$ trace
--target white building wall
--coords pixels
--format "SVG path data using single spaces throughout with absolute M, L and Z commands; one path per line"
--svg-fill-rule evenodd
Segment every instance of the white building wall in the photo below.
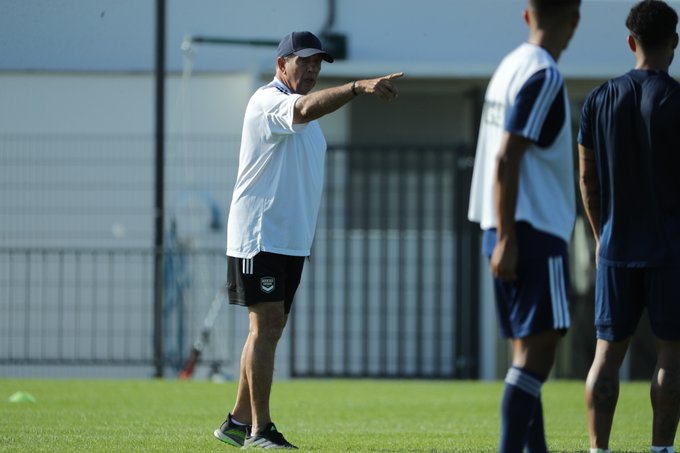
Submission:
M 458 75 L 470 74 L 488 76 L 500 58 L 519 42 L 526 38 L 526 27 L 521 16 L 526 0 L 401 0 L 397 8 L 392 0 L 336 0 L 335 19 L 331 31 L 347 35 L 349 61 L 369 65 L 379 64 L 408 72 L 417 67 Z M 0 40 L 0 70 L 150 71 L 154 64 L 154 0 L 4 0 L 0 24 L 3 34 L 13 38 Z M 181 44 L 188 35 L 277 41 L 289 31 L 304 29 L 319 33 L 328 21 L 331 2 L 322 0 L 269 0 L 247 1 L 225 0 L 167 0 L 167 60 L 169 71 L 180 71 L 182 66 Z M 568 75 L 580 77 L 606 77 L 624 71 L 633 64 L 625 43 L 626 33 L 624 22 L 633 0 L 582 0 L 582 20 L 570 47 L 563 57 L 562 65 Z M 200 58 L 196 69 L 200 71 L 240 71 L 270 67 L 274 54 L 274 48 L 240 45 L 218 46 L 204 45 L 199 50 Z M 680 0 L 670 0 L 669 4 L 680 11 Z M 671 73 L 679 74 L 676 64 Z

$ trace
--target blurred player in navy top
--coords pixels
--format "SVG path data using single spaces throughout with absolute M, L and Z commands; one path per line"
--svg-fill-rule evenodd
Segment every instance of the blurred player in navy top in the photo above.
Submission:
M 495 71 L 486 91 L 474 166 L 468 218 L 479 223 L 484 233 L 484 253 L 489 259 L 494 286 L 500 334 L 512 345 L 512 365 L 507 373 L 501 408 L 501 432 L 499 449 L 501 453 L 523 452 L 540 453 L 547 451 L 544 429 L 541 390 L 553 366 L 557 344 L 570 326 L 568 289 L 569 282 L 567 245 L 571 236 L 575 218 L 574 155 L 568 97 L 563 78 L 556 63 L 571 39 L 580 19 L 580 0 L 529 0 L 523 16 L 529 28 L 529 38 L 506 56 Z
M 680 166 L 680 85 L 667 74 L 678 42 L 676 12 L 661 0 L 645 0 L 632 7 L 626 22 L 629 31 L 628 44 L 636 59 L 635 69 L 602 85 L 588 96 L 581 114 L 579 140 L 580 189 L 583 201 L 597 244 L 597 265 L 595 323 L 597 338 L 595 357 L 586 382 L 586 395 L 591 451 L 607 451 L 613 418 L 619 391 L 619 370 L 643 310 L 647 309 L 657 344 L 657 363 L 651 386 L 651 401 L 654 414 L 651 452 L 672 452 L 680 411 L 680 178 L 677 173 Z

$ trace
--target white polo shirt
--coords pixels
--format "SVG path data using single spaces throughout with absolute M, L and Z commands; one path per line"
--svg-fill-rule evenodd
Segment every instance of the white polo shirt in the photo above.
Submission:
M 293 124 L 295 102 L 301 95 L 292 93 L 282 82 L 276 79 L 256 91 L 249 101 L 245 114 L 240 152 L 238 173 L 228 218 L 227 237 L 227 255 L 240 258 L 251 258 L 261 251 L 293 256 L 308 256 L 313 242 L 323 186 L 326 142 L 317 120 L 302 124 Z
M 487 89 L 476 152 L 468 215 L 470 221 L 479 222 L 483 230 L 497 227 L 494 186 L 496 175 L 496 158 L 499 152 L 503 135 L 506 131 L 529 139 L 532 143 L 521 159 L 515 220 L 528 222 L 535 228 L 569 242 L 575 220 L 575 184 L 573 163 L 574 159 L 571 131 L 571 118 L 567 93 L 563 79 L 552 56 L 545 49 L 525 42 L 504 58 L 494 74 Z

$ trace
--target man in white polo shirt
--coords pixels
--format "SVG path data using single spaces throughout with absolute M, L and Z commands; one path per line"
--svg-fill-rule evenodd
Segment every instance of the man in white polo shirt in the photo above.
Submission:
M 248 307 L 250 328 L 242 353 L 239 384 L 234 408 L 213 435 L 230 445 L 261 448 L 296 448 L 277 431 L 271 419 L 269 405 L 276 346 L 285 326 L 301 276 L 305 257 L 309 256 L 314 235 L 323 184 L 326 143 L 317 119 L 338 109 L 359 95 L 371 94 L 388 101 L 398 96 L 392 80 L 403 76 L 403 72 L 373 79 L 361 80 L 310 93 L 317 81 L 322 61 L 333 63 L 333 57 L 323 50 L 320 40 L 309 31 L 289 33 L 279 43 L 274 80 L 257 90 L 248 103 L 244 120 L 238 173 L 229 214 L 227 235 L 228 279 L 227 283 L 230 303 Z

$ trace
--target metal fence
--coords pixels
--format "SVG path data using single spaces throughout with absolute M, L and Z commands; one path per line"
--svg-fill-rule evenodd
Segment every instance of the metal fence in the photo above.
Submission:
M 291 372 L 297 376 L 360 376 L 475 377 L 477 373 L 478 341 L 478 228 L 466 221 L 471 158 L 470 149 L 449 147 L 408 148 L 400 147 L 335 148 L 329 153 L 324 197 L 312 259 L 291 319 L 292 343 Z
M 2 234 L 0 244 L 0 365 L 152 365 L 159 359 L 175 370 L 186 357 L 213 299 L 220 296 L 225 274 L 224 226 L 237 160 L 237 139 L 225 137 L 169 138 L 167 204 L 168 245 L 162 252 L 152 249 L 152 148 L 149 137 L 11 137 L 0 139 Z M 289 372 L 293 376 L 442 377 L 475 378 L 478 372 L 478 229 L 465 220 L 472 159 L 471 150 L 464 146 L 418 147 L 367 147 L 331 146 L 327 156 L 326 184 L 312 257 L 307 264 L 285 339 Z M 237 366 L 240 347 L 247 331 L 245 312 L 224 308 L 203 358 L 217 367 Z M 163 354 L 154 358 L 153 335 L 153 263 L 156 252 L 164 255 Z M 187 149 L 191 150 L 191 172 L 187 168 Z
M 154 251 L 142 249 L 90 249 L 0 248 L 0 321 L 0 364 L 145 365 L 154 362 L 153 337 L 153 277 Z M 164 322 L 165 354 L 163 358 L 169 366 L 178 367 L 190 348 L 187 338 L 195 329 L 190 326 L 198 323 L 194 316 L 210 302 L 223 277 L 214 275 L 200 283 L 191 277 L 189 269 L 219 270 L 224 266 L 224 254 L 213 251 L 194 251 L 190 253 L 166 250 L 163 254 L 166 273 L 164 289 Z

